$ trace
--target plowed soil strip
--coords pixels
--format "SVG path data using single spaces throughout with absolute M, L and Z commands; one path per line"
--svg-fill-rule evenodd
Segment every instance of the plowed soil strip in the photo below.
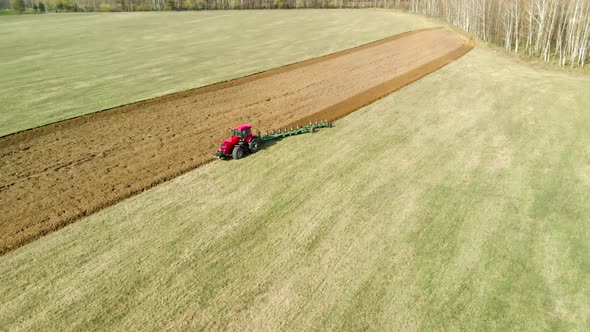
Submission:
M 471 48 L 464 37 L 442 29 L 431 29 L 406 33 L 337 53 L 235 80 L 152 99 L 52 124 L 0 138 L 0 255 L 98 210 L 197 167 L 209 161 L 219 143 L 226 138 L 228 129 L 238 124 L 250 124 L 261 130 L 277 128 L 303 121 L 339 118 L 430 73 L 468 52 Z

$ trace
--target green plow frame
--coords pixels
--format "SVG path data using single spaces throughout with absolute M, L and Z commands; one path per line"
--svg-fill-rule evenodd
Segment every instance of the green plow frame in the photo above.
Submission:
M 312 133 L 316 131 L 316 129 L 321 128 L 332 127 L 332 123 L 325 121 L 316 122 L 314 123 L 310 123 L 310 125 L 305 126 L 301 127 L 297 126 L 296 128 L 285 129 L 276 131 L 274 130 L 270 132 L 266 131 L 266 135 L 261 136 L 259 131 L 258 135 L 264 143 L 265 142 L 270 141 L 304 133 Z

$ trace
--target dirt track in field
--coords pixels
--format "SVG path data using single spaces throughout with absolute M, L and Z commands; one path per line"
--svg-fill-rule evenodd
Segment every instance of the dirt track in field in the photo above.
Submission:
M 336 120 L 436 70 L 468 52 L 472 48 L 465 38 L 444 29 L 430 29 L 406 33 L 337 53 L 231 81 L 164 96 L 56 123 L 0 138 L 0 255 L 98 210 L 197 167 L 209 161 L 221 141 L 226 138 L 228 129 L 238 124 L 251 124 L 258 130 L 274 129 L 320 119 Z

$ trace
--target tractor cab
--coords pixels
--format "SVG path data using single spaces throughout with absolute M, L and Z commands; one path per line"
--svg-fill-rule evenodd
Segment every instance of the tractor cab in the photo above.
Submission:
M 241 125 L 243 126 L 238 126 L 234 128 L 232 133 L 231 136 L 235 136 L 239 137 L 241 141 L 244 141 L 252 135 L 251 126 L 245 125 Z

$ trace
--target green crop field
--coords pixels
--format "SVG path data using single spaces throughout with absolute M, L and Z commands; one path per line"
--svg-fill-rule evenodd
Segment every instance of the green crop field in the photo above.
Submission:
M 145 192 L 0 257 L 0 326 L 10 330 L 100 330 L 308 330 L 312 329 L 363 330 L 586 330 L 590 328 L 590 179 L 590 76 L 531 66 L 495 53 L 490 49 L 478 48 L 445 68 L 341 120 L 331 129 L 286 139 L 240 161 L 215 162 Z
M 433 25 L 430 20 L 390 11 L 364 10 L 304 10 L 300 11 L 251 11 L 163 13 L 67 14 L 8 16 L 0 17 L 0 109 L 0 136 L 14 132 L 132 102 L 242 76 L 341 50 L 403 32 Z

